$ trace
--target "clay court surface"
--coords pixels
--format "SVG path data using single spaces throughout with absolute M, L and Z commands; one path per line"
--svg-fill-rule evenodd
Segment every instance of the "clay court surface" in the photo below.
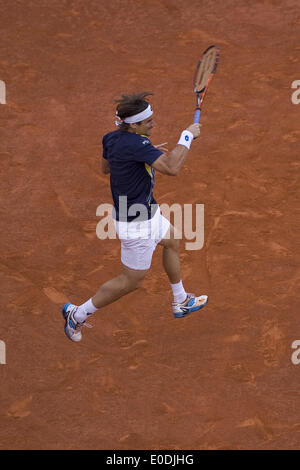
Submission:
M 298 0 L 246 1 L 120 0 L 20 1 L 1 2 L 0 77 L 6 84 L 6 105 L 0 105 L 1 207 L 1 320 L 0 339 L 6 343 L 6 364 L 1 364 L 0 429 L 0 449 L 296 449 L 300 446 L 299 391 L 300 366 L 291 363 L 291 343 L 300 338 L 299 309 L 299 127 L 300 107 L 291 103 L 291 83 L 300 78 L 300 12 Z M 203 107 L 201 136 L 193 145 L 181 174 L 174 178 L 157 174 L 155 196 L 159 203 L 205 204 L 205 246 L 196 252 L 181 250 L 183 283 L 188 291 L 210 295 L 208 307 L 184 319 L 174 319 L 171 309 L 171 290 L 161 266 L 161 247 L 155 253 L 152 266 L 142 288 L 92 316 L 93 330 L 84 330 L 82 343 L 74 344 L 65 338 L 60 310 L 65 301 L 81 304 L 94 294 L 100 284 L 120 273 L 120 248 L 118 240 L 98 240 L 96 208 L 102 203 L 111 203 L 109 177 L 100 174 L 101 136 L 114 128 L 114 100 L 123 92 L 152 91 L 156 125 L 151 140 L 155 144 L 167 141 L 170 151 L 176 143 L 182 130 L 192 123 L 195 98 L 192 89 L 193 69 L 204 48 L 215 43 L 221 47 L 221 60 Z

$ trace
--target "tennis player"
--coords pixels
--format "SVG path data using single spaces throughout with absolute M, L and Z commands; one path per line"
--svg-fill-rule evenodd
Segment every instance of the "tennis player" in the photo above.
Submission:
M 110 183 L 114 207 L 113 216 L 117 234 L 121 242 L 121 256 L 122 268 L 120 274 L 102 285 L 94 296 L 78 307 L 68 302 L 61 308 L 65 324 L 65 334 L 70 340 L 78 342 L 82 339 L 82 327 L 89 326 L 85 319 L 93 313 L 138 288 L 145 277 L 151 265 L 152 255 L 158 244 L 163 247 L 163 267 L 169 279 L 173 295 L 172 311 L 176 318 L 181 318 L 204 307 L 209 299 L 206 295 L 197 296 L 186 292 L 181 279 L 179 252 L 179 239 L 175 238 L 175 229 L 162 214 L 153 194 L 155 170 L 169 176 L 178 175 L 184 163 L 193 140 L 200 135 L 200 124 L 193 124 L 183 131 L 176 146 L 169 154 L 165 153 L 163 145 L 154 147 L 149 140 L 154 123 L 152 107 L 146 98 L 153 93 L 144 92 L 139 94 L 123 95 L 119 98 L 116 112 L 118 129 L 105 135 L 103 139 L 103 147 L 102 170 L 104 174 L 110 174 Z

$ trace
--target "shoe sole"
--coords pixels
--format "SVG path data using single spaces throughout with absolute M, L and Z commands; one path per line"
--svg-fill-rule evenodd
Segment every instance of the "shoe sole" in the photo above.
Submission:
M 200 306 L 185 313 L 179 314 L 181 313 L 174 313 L 174 317 L 177 318 L 183 318 L 194 312 L 199 310 L 206 306 L 208 302 L 208 296 L 206 302 L 201 305 Z

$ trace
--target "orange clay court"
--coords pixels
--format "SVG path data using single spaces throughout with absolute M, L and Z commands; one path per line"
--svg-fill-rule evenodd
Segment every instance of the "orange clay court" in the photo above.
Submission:
M 1 318 L 0 339 L 6 344 L 6 364 L 0 364 L 0 449 L 296 449 L 300 446 L 299 399 L 300 365 L 292 364 L 292 343 L 300 338 L 299 307 L 299 128 L 300 106 L 291 102 L 293 80 L 300 80 L 300 9 L 298 0 L 232 1 L 136 0 L 51 0 L 18 0 L 0 4 L 0 78 L 6 85 L 6 104 L 0 104 L 1 210 Z M 115 129 L 114 102 L 122 93 L 147 90 L 156 93 L 151 100 L 156 118 L 151 141 L 155 144 L 168 141 L 169 150 L 174 147 L 182 130 L 192 123 L 195 103 L 192 83 L 195 64 L 209 44 L 218 44 L 222 51 L 219 66 L 205 98 L 201 118 L 201 137 L 193 143 L 182 172 L 174 178 L 156 173 L 155 197 L 160 204 L 205 204 L 205 236 L 203 249 L 196 251 L 181 250 L 182 276 L 187 290 L 209 295 L 209 306 L 184 319 L 174 319 L 171 308 L 171 289 L 161 265 L 161 247 L 155 251 L 151 270 L 141 288 L 92 316 L 93 329 L 84 331 L 81 344 L 71 343 L 64 335 L 61 307 L 64 302 L 82 303 L 92 296 L 102 283 L 120 273 L 120 244 L 118 240 L 98 240 L 96 208 L 102 203 L 112 203 L 108 177 L 101 173 L 100 164 L 102 135 Z

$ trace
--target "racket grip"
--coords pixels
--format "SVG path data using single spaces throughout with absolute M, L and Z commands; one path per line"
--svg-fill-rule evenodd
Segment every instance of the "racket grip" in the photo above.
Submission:
M 193 123 L 199 123 L 200 119 L 201 110 L 200 109 L 196 109 L 194 116 L 194 120 Z

